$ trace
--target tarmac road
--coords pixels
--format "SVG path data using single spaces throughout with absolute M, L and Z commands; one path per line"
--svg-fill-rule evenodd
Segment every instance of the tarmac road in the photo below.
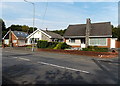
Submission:
M 3 86 L 5 84 L 35 84 L 33 85 L 42 84 L 118 84 L 118 69 L 119 63 L 112 63 L 99 60 L 95 58 L 85 56 L 71 55 L 65 54 L 61 54 L 45 52 L 33 52 L 21 50 L 7 49 L 3 49 L 2 54 L 2 66 L 3 78 L 2 82 Z

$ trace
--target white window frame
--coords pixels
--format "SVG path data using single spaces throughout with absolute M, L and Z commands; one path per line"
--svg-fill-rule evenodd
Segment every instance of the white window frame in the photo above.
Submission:
M 92 46 L 107 46 L 107 41 L 108 43 L 107 38 L 90 38 L 89 41 L 89 45 Z M 102 45 L 103 44 L 91 44 L 90 41 L 91 39 L 105 39 L 106 40 L 106 44 Z M 99 41 L 100 41 L 101 40 L 99 40 Z

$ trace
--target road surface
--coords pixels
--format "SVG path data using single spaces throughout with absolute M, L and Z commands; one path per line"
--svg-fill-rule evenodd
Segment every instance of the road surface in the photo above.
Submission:
M 117 62 L 107 62 L 90 57 L 86 56 L 73 55 L 56 53 L 44 52 L 33 52 L 22 50 L 7 49 L 3 49 L 2 52 L 2 73 L 3 71 L 2 78 L 3 76 L 2 82 L 3 86 L 5 84 L 31 84 L 35 85 L 40 84 L 118 84 L 118 69 L 119 63 Z

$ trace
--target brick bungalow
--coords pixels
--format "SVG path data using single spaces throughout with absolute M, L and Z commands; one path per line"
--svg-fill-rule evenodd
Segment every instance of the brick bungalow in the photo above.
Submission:
M 118 44 L 117 40 L 116 42 L 117 38 L 112 38 L 112 27 L 110 22 L 105 22 L 95 23 L 91 23 L 91 21 L 92 20 L 88 19 L 86 20 L 86 24 L 79 24 L 73 25 L 69 25 L 64 35 L 65 40 L 64 41 L 69 45 L 73 47 L 86 48 L 84 47 L 92 46 L 96 46 L 106 48 L 118 48 Z
M 29 35 L 27 33 L 19 31 L 8 31 L 7 33 L 3 38 L 3 44 L 7 45 L 8 47 L 10 44 L 15 47 L 21 46 L 25 46 L 26 44 L 26 39 L 27 41 L 26 37 Z

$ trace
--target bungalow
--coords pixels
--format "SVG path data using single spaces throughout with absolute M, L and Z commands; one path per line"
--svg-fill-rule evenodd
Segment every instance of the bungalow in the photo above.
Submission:
M 8 45 L 9 47 L 10 44 L 15 47 L 22 46 L 26 45 L 26 39 L 27 41 L 26 37 L 29 35 L 27 33 L 19 31 L 10 31 L 12 30 L 8 31 L 7 33 L 3 38 L 3 44 Z
M 116 48 L 116 40 L 117 40 L 116 38 L 112 38 L 112 30 L 111 23 L 109 22 L 93 23 L 92 24 L 90 19 L 87 19 L 86 24 L 85 24 L 69 25 L 64 35 L 65 41 L 67 44 L 73 47 L 77 47 L 84 48 L 90 46 L 95 46 L 107 48 Z
M 38 29 L 35 31 L 27 37 L 27 45 L 31 45 L 33 41 L 33 38 L 35 43 L 39 40 L 46 40 L 50 42 L 52 41 L 61 42 L 63 41 L 63 37 L 60 35 L 53 32 L 46 30 Z

